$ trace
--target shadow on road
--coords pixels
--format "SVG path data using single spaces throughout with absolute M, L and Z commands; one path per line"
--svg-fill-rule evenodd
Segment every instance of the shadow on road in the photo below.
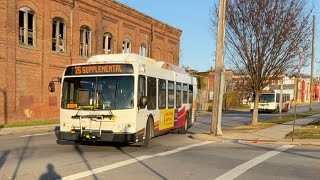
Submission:
M 56 179 L 61 179 L 61 176 L 55 172 L 54 167 L 50 162 L 47 166 L 47 172 L 46 172 L 40 176 L 39 180 L 43 180 Z
M 92 168 L 90 164 L 89 165 L 89 161 L 85 158 L 84 152 L 78 144 L 75 144 L 74 147 L 75 149 L 82 159 L 84 163 L 90 171 L 91 169 L 92 171 Z M 98 177 L 94 174 L 92 174 L 93 178 L 96 180 L 98 180 Z
M 245 114 L 246 114 L 250 113 L 250 110 L 225 110 L 221 112 L 226 114 L 230 113 Z
M 0 170 L 2 167 L 5 163 L 6 159 L 10 152 L 11 151 L 8 150 L 4 151 L 5 152 L 1 155 L 0 160 Z
M 82 149 L 86 146 L 101 146 L 105 147 L 107 146 L 115 148 L 119 153 L 124 154 L 130 157 L 135 159 L 135 157 L 126 152 L 125 152 L 123 148 L 130 147 L 135 147 L 134 151 L 130 150 L 132 152 L 140 151 L 142 149 L 147 149 L 140 146 L 142 145 L 125 143 L 107 142 L 102 142 L 96 141 L 98 142 L 85 141 L 81 141 L 78 143 L 71 141 L 59 141 L 57 137 L 57 144 L 64 145 L 73 145 L 75 150 L 80 156 L 82 160 L 82 161 L 86 166 L 89 171 L 92 171 L 93 169 L 90 164 L 90 159 L 85 158 L 85 149 Z M 49 177 L 51 179 L 56 175 L 55 171 L 48 164 L 48 172 L 40 177 L 40 180 L 42 180 L 41 178 L 46 179 L 44 178 Z M 136 160 L 151 171 L 156 174 L 163 179 L 167 179 L 153 169 L 149 167 L 149 166 L 138 160 Z M 98 180 L 98 178 L 96 174 L 92 173 L 92 179 Z
M 32 136 L 30 136 L 27 141 L 24 147 L 23 148 L 19 158 L 18 163 L 15 170 L 13 176 L 12 174 L 12 179 L 16 179 L 17 174 L 19 170 L 20 166 L 22 163 L 22 162 L 26 156 L 28 151 L 29 145 L 32 139 Z M 31 153 L 32 155 L 32 152 Z
M 165 180 L 167 180 L 167 178 L 162 175 L 158 172 L 145 163 L 137 159 L 135 158 L 137 157 L 135 157 L 130 154 L 126 152 L 120 147 L 116 147 L 119 151 L 131 158 L 137 160 L 137 162 L 144 166 L 145 167 L 158 176 L 162 179 Z

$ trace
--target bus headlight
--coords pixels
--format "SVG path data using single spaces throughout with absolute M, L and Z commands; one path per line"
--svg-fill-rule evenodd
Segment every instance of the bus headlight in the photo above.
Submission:
M 75 126 L 71 124 L 67 123 L 69 124 L 65 124 L 64 122 L 63 126 L 66 127 L 67 130 L 70 131 L 75 130 Z
M 119 124 L 115 127 L 117 127 L 118 131 L 122 132 L 126 132 L 132 129 L 133 128 L 133 124 Z

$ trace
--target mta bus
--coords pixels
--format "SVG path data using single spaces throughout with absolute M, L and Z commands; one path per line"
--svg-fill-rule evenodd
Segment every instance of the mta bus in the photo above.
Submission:
M 258 107 L 258 111 L 261 112 L 270 112 L 275 113 L 279 112 L 280 100 L 280 93 L 276 90 L 264 90 L 260 95 Z M 283 93 L 282 94 L 282 112 L 286 112 L 290 110 L 290 94 L 285 92 Z M 253 111 L 254 107 L 254 94 L 253 97 L 253 101 L 251 104 L 250 110 Z
M 159 135 L 167 133 L 175 130 L 182 134 L 186 133 L 188 128 L 195 122 L 195 116 L 197 85 L 196 78 L 187 74 L 184 69 L 174 65 L 133 54 L 113 54 L 109 55 L 96 55 L 89 58 L 86 63 L 70 65 L 65 68 L 63 76 L 59 79 L 61 84 L 60 111 L 60 127 L 59 136 L 60 140 L 81 141 L 96 141 L 125 142 L 130 143 L 141 142 L 143 146 L 148 146 L 150 139 Z M 49 89 L 52 93 L 55 89 L 55 81 L 49 82 Z

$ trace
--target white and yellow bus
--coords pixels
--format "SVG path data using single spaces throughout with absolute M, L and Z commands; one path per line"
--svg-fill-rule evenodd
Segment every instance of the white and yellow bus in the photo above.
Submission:
M 264 90 L 260 95 L 258 107 L 258 111 L 261 112 L 271 112 L 275 113 L 279 112 L 280 100 L 280 94 L 279 90 Z M 282 112 L 286 112 L 290 110 L 290 94 L 287 92 L 283 92 L 282 95 Z M 254 102 L 251 103 L 250 111 L 253 111 L 254 107 Z M 253 102 L 254 100 L 254 94 L 253 96 Z
M 172 131 L 177 130 L 181 133 L 186 133 L 188 128 L 195 122 L 195 101 L 197 90 L 197 83 L 196 78 L 187 74 L 184 69 L 174 65 L 163 62 L 158 62 L 152 59 L 140 56 L 136 54 L 115 54 L 111 55 L 98 55 L 90 57 L 86 63 L 73 65 L 66 67 L 63 76 L 60 80 L 62 84 L 61 95 L 60 124 L 60 130 L 59 134 L 60 140 L 85 141 L 135 142 L 141 142 L 144 146 L 148 145 L 151 138 Z M 52 80 L 49 85 L 49 91 L 55 91 L 54 83 Z

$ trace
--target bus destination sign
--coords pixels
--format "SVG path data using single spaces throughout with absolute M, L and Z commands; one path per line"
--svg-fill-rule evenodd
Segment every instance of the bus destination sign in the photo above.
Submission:
M 133 72 L 133 66 L 130 64 L 91 64 L 89 65 L 85 65 L 73 66 L 67 67 L 65 74 L 66 76 L 81 75 L 85 75 L 104 74 L 119 74 L 123 73 L 132 74 Z

